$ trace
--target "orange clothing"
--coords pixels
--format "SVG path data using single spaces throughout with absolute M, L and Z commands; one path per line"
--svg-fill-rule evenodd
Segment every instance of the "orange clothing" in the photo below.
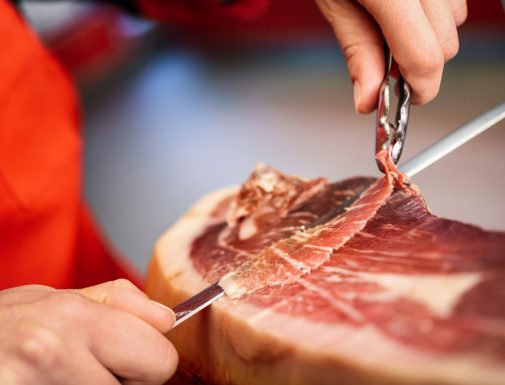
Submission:
M 0 0 L 0 39 L 1 43 L 0 66 L 0 289 L 31 283 L 44 284 L 59 288 L 84 286 L 123 276 L 135 279 L 111 254 L 104 245 L 81 199 L 82 161 L 82 145 L 79 129 L 79 109 L 72 83 L 65 72 L 42 45 L 35 35 L 12 6 L 4 0 Z
M 139 284 L 135 274 L 106 247 L 81 197 L 82 171 L 82 144 L 80 134 L 80 111 L 72 83 L 65 71 L 41 43 L 31 29 L 7 0 L 0 0 L 0 231 L 0 289 L 27 284 L 43 284 L 58 288 L 81 287 L 125 276 Z M 200 0 L 139 0 L 138 7 L 149 16 L 175 20 L 188 18 L 187 8 L 194 11 L 198 18 L 204 18 L 206 12 L 227 17 L 235 13 L 238 18 L 253 15 L 264 9 L 268 0 L 242 0 L 236 5 L 216 7 L 214 1 Z

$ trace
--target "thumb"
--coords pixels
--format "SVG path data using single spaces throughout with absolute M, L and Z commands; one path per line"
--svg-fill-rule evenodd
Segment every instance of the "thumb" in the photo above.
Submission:
M 128 313 L 148 323 L 159 331 L 163 333 L 167 332 L 172 326 L 175 320 L 175 316 L 172 310 L 165 306 L 157 302 L 150 300 L 145 293 L 144 293 L 129 281 L 124 279 L 118 279 L 118 280 L 106 282 L 98 285 L 76 290 L 80 294 L 92 300 L 108 306 Z
M 333 0 L 316 0 L 321 11 L 329 22 L 334 31 L 347 63 L 349 73 L 354 85 L 354 101 L 356 112 L 363 114 L 372 112 L 376 108 L 379 89 L 384 77 L 385 68 L 383 39 L 380 30 L 375 22 L 366 10 L 356 2 Z

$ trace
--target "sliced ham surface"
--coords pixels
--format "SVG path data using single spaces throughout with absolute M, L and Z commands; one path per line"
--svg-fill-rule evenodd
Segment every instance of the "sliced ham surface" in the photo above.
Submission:
M 241 188 L 224 189 L 206 196 L 161 237 L 156 247 L 148 278 L 148 292 L 154 299 L 173 306 L 219 279 L 229 295 L 168 333 L 180 354 L 180 371 L 190 383 L 236 384 L 505 384 L 505 233 L 485 231 L 474 226 L 438 217 L 430 213 L 418 189 L 401 183 L 395 186 L 392 175 L 378 179 L 358 177 L 330 184 L 323 179 L 308 180 L 286 176 L 262 165 Z
M 329 260 L 333 252 L 337 250 L 365 226 L 390 195 L 393 189 L 392 183 L 386 178 L 380 178 L 368 188 L 347 208 L 346 212 L 325 223 L 313 228 L 306 229 L 303 225 L 294 231 L 292 235 L 269 245 L 256 254 L 249 253 L 236 271 L 231 272 L 220 279 L 219 283 L 225 290 L 227 295 L 232 298 L 238 298 L 244 295 L 252 293 L 264 287 L 282 286 L 299 281 L 301 277 L 310 273 Z M 246 249 L 239 244 L 233 244 L 234 240 L 224 236 L 219 245 L 225 248 L 227 247 L 247 253 Z M 256 232 L 262 231 L 258 224 Z

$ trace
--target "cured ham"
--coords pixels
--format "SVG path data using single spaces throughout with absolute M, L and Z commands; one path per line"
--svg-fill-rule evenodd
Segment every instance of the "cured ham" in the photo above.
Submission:
M 237 298 L 245 294 L 249 294 L 264 287 L 283 285 L 296 282 L 304 275 L 308 274 L 329 260 L 331 255 L 363 228 L 393 191 L 393 184 L 391 174 L 387 171 L 385 178 L 378 179 L 365 190 L 339 215 L 318 226 L 307 229 L 306 224 L 293 229 L 293 234 L 269 245 L 254 255 L 250 253 L 248 261 L 242 263 L 238 269 L 222 277 L 219 282 L 220 286 L 224 288 L 228 297 Z M 258 178 L 253 172 L 252 178 L 245 185 L 252 184 L 257 178 L 261 184 L 262 177 Z M 239 207 L 244 203 L 240 193 L 234 206 Z M 233 243 L 233 238 L 224 239 L 224 247 Z M 305 182 L 311 186 L 313 182 Z M 301 195 L 306 195 L 304 191 Z M 260 207 L 258 211 L 263 211 Z
M 397 171 L 387 164 L 389 172 L 381 179 L 358 177 L 331 184 L 323 179 L 308 180 L 286 176 L 264 165 L 259 166 L 242 187 L 220 190 L 205 197 L 163 235 L 157 244 L 149 273 L 147 290 L 154 299 L 173 306 L 212 283 L 219 281 L 229 295 L 215 303 L 207 310 L 182 324 L 168 334 L 180 353 L 180 377 L 190 383 L 235 384 L 505 384 L 505 233 L 485 231 L 475 226 L 437 217 L 430 212 L 417 189 L 404 183 Z

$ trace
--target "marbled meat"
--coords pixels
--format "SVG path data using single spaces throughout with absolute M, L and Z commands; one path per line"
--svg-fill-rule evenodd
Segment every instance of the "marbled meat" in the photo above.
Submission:
M 486 231 L 475 226 L 437 217 L 430 212 L 417 188 L 404 183 L 399 172 L 388 163 L 386 177 L 377 179 L 358 177 L 331 184 L 323 179 L 309 180 L 286 176 L 262 164 L 238 192 L 226 192 L 196 206 L 207 208 L 188 222 L 179 223 L 180 231 L 172 231 L 158 246 L 155 258 L 161 271 L 164 258 L 181 258 L 169 272 L 183 271 L 182 276 L 169 281 L 167 291 L 184 291 L 182 285 L 198 278 L 194 291 L 209 283 L 220 282 L 231 297 L 213 305 L 212 318 L 199 318 L 191 325 L 174 331 L 172 337 L 181 355 L 181 370 L 215 383 L 257 384 L 266 383 L 421 384 L 505 384 L 505 233 Z M 180 256 L 172 256 L 176 250 L 167 244 L 176 241 L 174 237 L 189 228 L 193 229 Z M 188 340 L 192 337 L 188 334 L 213 333 L 199 352 Z M 152 294 L 172 306 L 165 293 L 162 299 L 156 289 Z M 155 274 L 151 268 L 151 283 Z

